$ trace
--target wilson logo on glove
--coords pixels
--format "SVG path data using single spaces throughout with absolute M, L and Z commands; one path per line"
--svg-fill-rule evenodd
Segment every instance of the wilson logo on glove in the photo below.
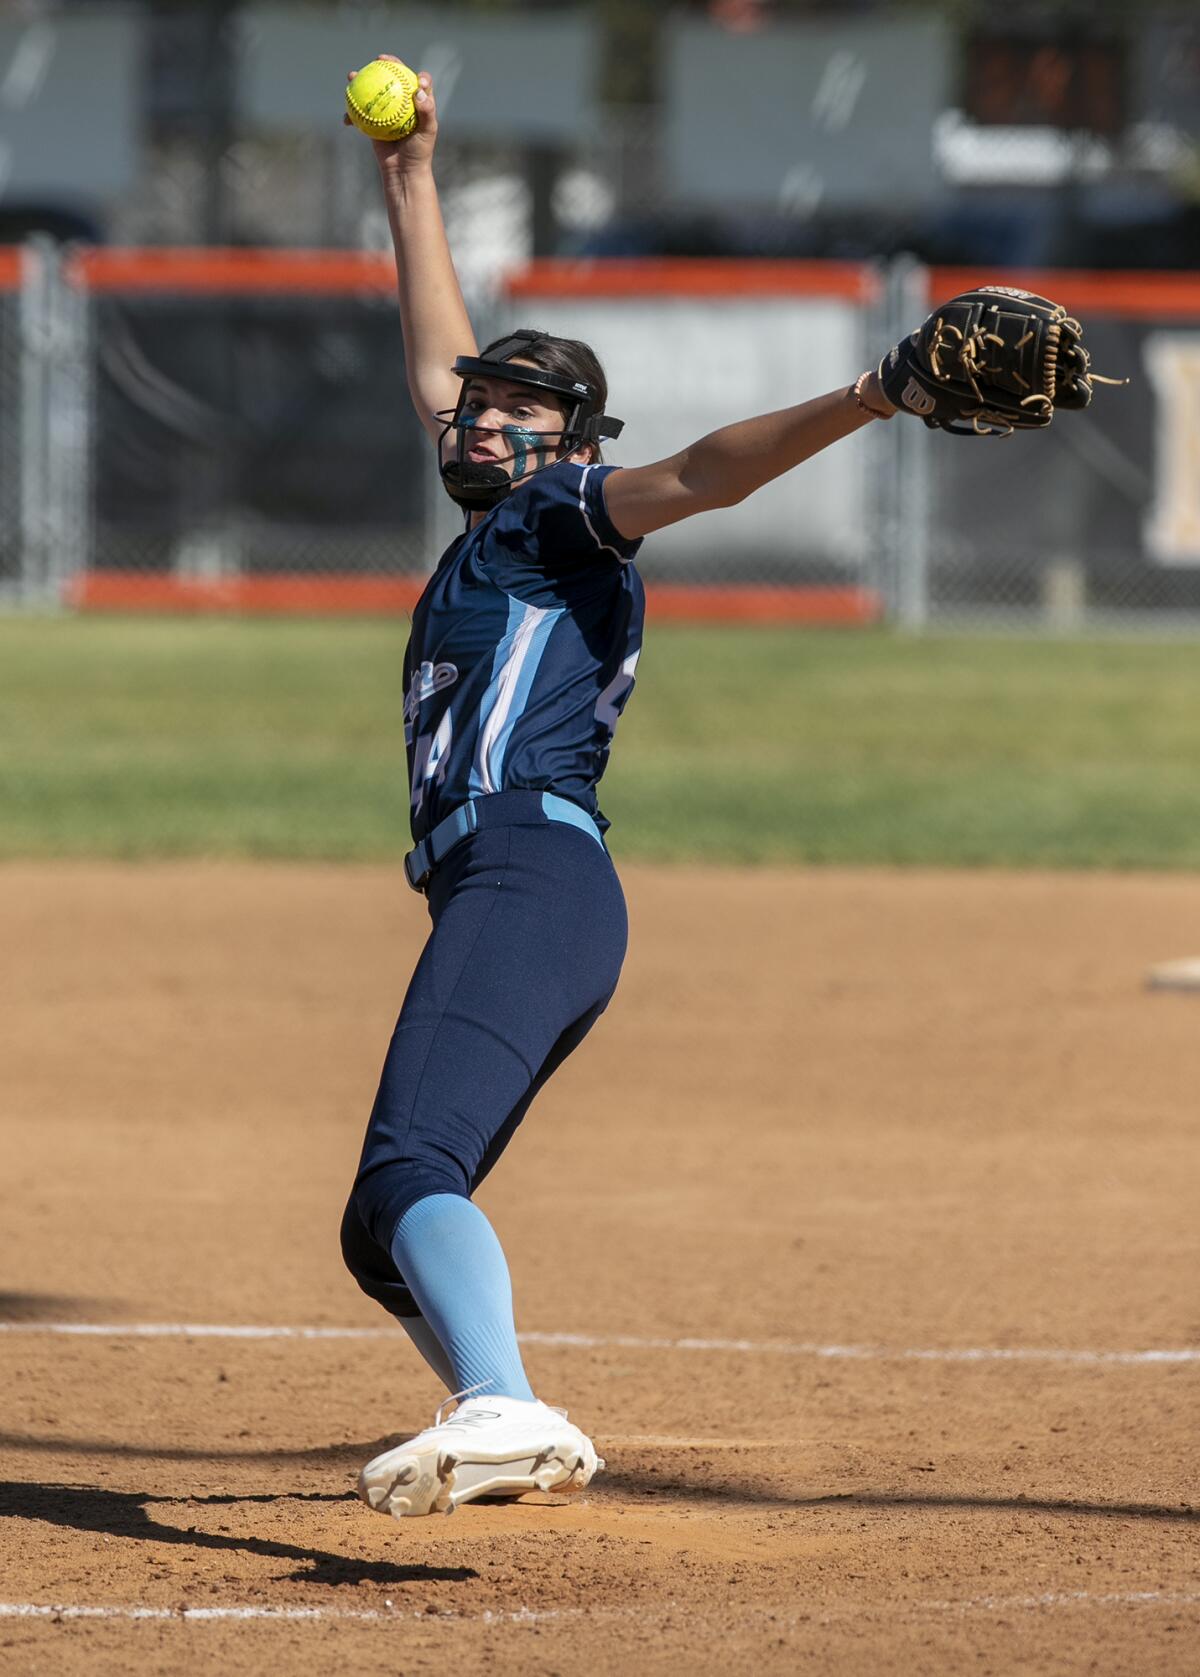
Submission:
M 902 405 L 922 417 L 933 412 L 936 406 L 936 398 L 920 388 L 915 379 L 910 379 L 904 390 L 901 400 Z

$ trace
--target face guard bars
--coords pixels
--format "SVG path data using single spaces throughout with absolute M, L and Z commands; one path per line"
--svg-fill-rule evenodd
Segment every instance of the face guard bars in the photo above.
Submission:
M 456 408 L 434 416 L 447 421 L 438 441 L 439 470 L 444 488 L 455 502 L 469 511 L 489 509 L 499 503 L 519 481 L 533 474 L 525 469 L 531 452 L 536 459 L 554 448 L 555 458 L 571 453 L 585 444 L 618 437 L 624 422 L 601 413 L 594 385 L 527 365 L 514 364 L 514 358 L 529 355 L 530 347 L 543 339 L 543 334 L 526 330 L 516 332 L 497 346 L 488 357 L 458 357 L 451 370 L 464 381 Z M 474 377 L 498 379 L 542 392 L 563 403 L 565 412 L 562 433 L 536 432 L 517 425 L 504 425 L 501 432 L 512 442 L 514 471 L 511 476 L 501 465 L 470 461 L 467 457 L 474 420 L 463 414 L 468 380 Z M 445 439 L 453 431 L 456 435 L 455 453 L 449 461 L 442 458 Z M 534 466 L 533 471 L 541 471 L 555 462 L 552 458 Z

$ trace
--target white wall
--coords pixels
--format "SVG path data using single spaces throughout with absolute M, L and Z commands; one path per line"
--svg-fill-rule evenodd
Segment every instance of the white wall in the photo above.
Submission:
M 643 464 L 671 453 L 717 426 L 797 402 L 852 381 L 871 358 L 863 342 L 862 311 L 850 302 L 807 298 L 681 299 L 666 296 L 631 299 L 509 300 L 500 327 L 526 325 L 585 340 L 595 349 L 608 375 L 610 411 L 627 422 L 622 438 L 605 446 L 605 459 L 620 465 Z M 856 567 L 865 550 L 866 455 L 859 439 L 851 438 L 762 489 L 739 507 L 716 511 L 653 535 L 654 564 L 683 560 L 720 563 L 724 580 L 736 580 L 739 560 L 822 559 Z

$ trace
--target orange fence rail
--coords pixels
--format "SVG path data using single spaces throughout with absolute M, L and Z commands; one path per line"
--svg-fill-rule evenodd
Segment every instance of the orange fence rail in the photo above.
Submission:
M 0 247 L 0 291 L 17 290 L 21 284 L 23 269 L 23 253 L 19 247 Z
M 196 578 L 118 570 L 96 570 L 79 575 L 67 585 L 65 603 L 79 610 L 119 612 L 346 615 L 405 615 L 411 613 L 428 579 L 424 576 L 370 577 L 279 575 L 220 578 Z M 874 591 L 853 587 L 707 586 L 651 584 L 646 587 L 648 615 L 658 620 L 691 623 L 721 622 L 845 626 L 863 626 L 880 621 L 883 603 Z
M 763 296 L 819 296 L 868 303 L 880 296 L 881 276 L 867 263 L 780 260 L 599 258 L 590 260 L 540 259 L 507 275 L 504 290 L 511 299 L 562 298 L 631 298 L 662 296 L 728 298 Z M 1200 272 L 1019 270 L 942 267 L 929 270 L 929 298 L 933 301 L 982 284 L 1006 284 L 1050 296 L 1075 313 L 1092 312 L 1127 318 L 1146 318 L 1200 315 Z
M 687 258 L 664 260 L 635 258 L 559 259 L 539 259 L 505 276 L 504 291 L 512 299 L 653 297 L 657 295 L 735 299 L 758 296 L 808 296 L 841 298 L 864 303 L 873 301 L 880 292 L 880 277 L 868 264 L 828 261 Z
M 630 258 L 558 259 L 540 259 L 507 274 L 503 288 L 509 298 L 589 297 L 632 298 L 668 295 L 691 297 L 818 296 L 868 303 L 879 297 L 880 274 L 867 263 L 714 258 L 656 259 Z M 101 247 L 80 250 L 67 260 L 68 280 L 96 292 L 143 291 L 334 294 L 361 291 L 390 291 L 395 285 L 395 265 L 391 254 L 332 250 Z M 1200 314 L 1200 273 L 942 267 L 928 270 L 931 300 L 985 283 L 1011 284 L 1054 297 L 1070 309 L 1137 318 Z M 23 261 L 20 248 L 0 248 L 0 287 L 11 288 L 19 283 Z
M 397 282 L 393 256 L 366 252 L 251 249 L 123 248 L 83 249 L 69 259 L 66 268 L 67 281 L 93 292 L 255 293 L 331 295 L 369 291 L 391 291 Z
M 1075 315 L 1098 314 L 1130 319 L 1150 319 L 1200 316 L 1200 274 L 1191 272 L 1142 272 L 1134 271 L 1084 272 L 1072 270 L 983 270 L 972 268 L 936 268 L 929 270 L 929 301 L 933 303 L 983 284 L 1011 285 L 1054 299 Z

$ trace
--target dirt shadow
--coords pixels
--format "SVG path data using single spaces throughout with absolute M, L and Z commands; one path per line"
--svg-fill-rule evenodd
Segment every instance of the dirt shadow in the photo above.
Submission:
M 0 1292 L 0 1323 L 36 1323 L 89 1321 L 110 1316 L 115 1308 L 113 1301 L 64 1295 L 36 1293 Z
M 637 1502 L 659 1500 L 751 1507 L 765 1505 L 796 1510 L 846 1507 L 903 1510 L 967 1509 L 1166 1521 L 1200 1522 L 1200 1509 L 1190 1504 L 1110 1503 L 1020 1495 L 954 1494 L 861 1491 L 804 1496 L 758 1484 L 703 1481 L 641 1469 L 609 1469 L 595 1482 L 591 1493 L 597 1501 L 616 1498 Z
M 154 1521 L 150 1509 L 156 1505 L 183 1507 L 206 1503 L 277 1503 L 294 1500 L 287 1495 L 263 1496 L 168 1497 L 57 1484 L 0 1482 L 0 1519 L 36 1520 L 60 1527 L 121 1538 L 225 1552 L 239 1552 L 300 1563 L 287 1577 L 289 1581 L 351 1587 L 365 1583 L 389 1585 L 474 1581 L 480 1575 L 471 1568 L 422 1565 L 399 1566 L 389 1562 L 359 1559 L 266 1539 L 184 1529 Z M 295 1500 L 330 1502 L 345 1501 L 347 1494 L 319 1493 Z
M 796 1500 L 793 1506 L 807 1508 L 846 1506 L 867 1508 L 966 1509 L 1063 1514 L 1089 1517 L 1194 1522 L 1200 1522 L 1200 1508 L 1187 1504 L 1164 1505 L 1151 1503 L 1099 1502 L 1020 1495 L 992 1496 L 985 1494 L 923 1494 L 853 1492 Z
M 412 1436 L 421 1429 L 414 1427 L 375 1440 L 289 1449 L 231 1449 L 119 1443 L 91 1439 L 67 1438 L 0 1431 L 0 1450 L 55 1455 L 151 1460 L 268 1464 L 287 1463 L 325 1468 L 332 1472 L 357 1472 L 362 1465 L 376 1455 Z

